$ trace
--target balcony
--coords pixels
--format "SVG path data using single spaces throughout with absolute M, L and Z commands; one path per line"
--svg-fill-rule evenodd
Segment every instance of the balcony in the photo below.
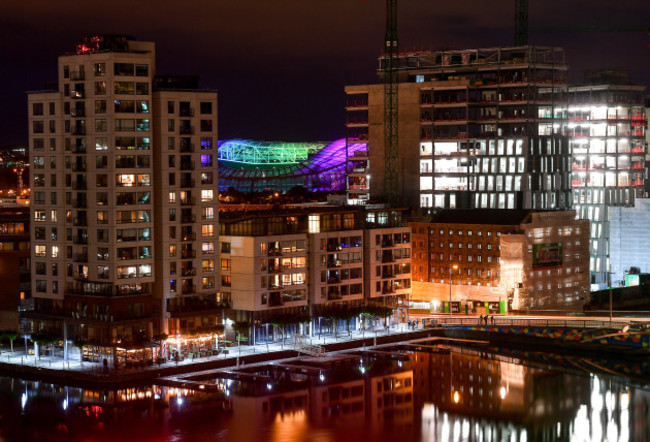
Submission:
M 184 285 L 182 288 L 182 294 L 192 294 L 196 293 L 196 286 L 194 285 Z
M 72 170 L 75 172 L 85 172 L 87 168 L 86 167 L 86 163 L 76 163 L 72 164 Z
M 268 289 L 271 290 L 284 289 L 284 286 L 280 283 L 274 283 L 270 282 L 268 286 Z
M 269 273 L 281 273 L 284 271 L 285 267 L 281 265 L 280 265 L 272 267 L 270 266 L 269 265 L 268 272 Z
M 76 226 L 83 227 L 87 227 L 88 225 L 87 218 L 79 217 L 75 218 L 73 218 L 73 225 Z
M 79 146 L 81 145 L 73 145 L 71 148 L 71 152 L 77 154 L 86 154 L 86 147 L 85 145 Z
M 192 215 L 181 216 L 181 222 L 182 224 L 193 223 L 196 221 L 196 216 L 192 214 Z
M 190 153 L 194 152 L 195 148 L 194 149 L 194 144 L 189 142 L 181 142 L 180 145 L 180 152 L 183 153 Z
M 72 206 L 75 208 L 87 208 L 87 203 L 86 199 L 73 199 L 72 202 Z
M 335 242 L 328 242 L 327 245 L 327 252 L 331 252 L 340 251 L 343 249 L 338 241 Z
M 193 117 L 195 114 L 195 112 L 193 108 L 186 107 L 182 107 L 179 109 L 179 113 L 180 117 Z
M 342 266 L 342 262 L 340 260 L 336 260 L 332 259 L 327 261 L 327 267 L 330 268 L 335 268 L 340 267 Z
M 70 115 L 73 117 L 85 117 L 85 110 L 84 108 L 80 108 L 76 109 L 74 108 L 70 110 Z
M 181 188 L 194 188 L 195 186 L 195 180 L 191 179 L 189 180 L 181 180 L 180 185 Z
M 87 184 L 85 180 L 83 181 L 77 181 L 73 182 L 72 187 L 73 190 L 86 190 L 87 188 Z
M 181 126 L 179 129 L 180 134 L 183 135 L 187 135 L 194 134 L 194 127 L 192 126 Z
M 190 197 L 186 198 L 182 198 L 180 201 L 181 206 L 194 205 L 196 201 L 195 200 L 193 197 Z
M 71 81 L 84 80 L 85 78 L 84 71 L 70 71 L 69 76 L 69 77 Z
M 391 271 L 382 271 L 382 276 L 381 274 L 382 279 L 386 279 L 395 278 L 396 276 L 395 272 Z
M 88 244 L 88 240 L 87 237 L 80 237 L 78 236 L 73 238 L 73 244 L 78 245 L 86 245 Z
M 76 272 L 72 275 L 75 280 L 84 281 L 88 280 L 88 275 L 83 273 Z
M 273 292 L 269 294 L 269 306 L 272 307 L 282 306 L 283 304 L 282 300 L 282 296 L 280 292 Z
M 194 267 L 187 267 L 182 269 L 182 275 L 183 277 L 196 276 L 196 268 Z
M 191 259 L 196 258 L 196 251 L 194 250 L 183 250 L 181 253 L 181 258 L 184 259 Z
M 396 261 L 396 259 L 392 253 L 390 254 L 384 254 L 383 253 L 381 262 L 384 263 L 391 263 Z
M 180 165 L 180 170 L 186 171 L 189 170 L 195 170 L 195 162 L 193 161 L 182 161 Z
M 71 129 L 71 133 L 74 135 L 84 135 L 86 134 L 86 130 L 84 126 L 73 126 Z
M 327 300 L 329 301 L 336 300 L 340 300 L 342 299 L 342 295 L 339 290 L 339 287 L 331 287 L 328 289 L 327 296 Z
M 195 241 L 196 239 L 196 233 L 192 232 L 187 234 L 182 235 L 181 240 L 184 241 Z
M 270 256 L 280 256 L 282 255 L 282 251 L 279 249 L 269 249 L 268 254 Z
M 88 262 L 88 255 L 84 253 L 76 253 L 74 254 L 73 255 L 73 261 L 78 262 Z

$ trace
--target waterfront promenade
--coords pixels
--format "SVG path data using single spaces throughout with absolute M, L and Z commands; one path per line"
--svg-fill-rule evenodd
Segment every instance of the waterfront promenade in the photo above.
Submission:
M 650 318 L 616 318 L 614 322 L 602 317 L 522 317 L 490 316 L 486 325 L 484 318 L 478 316 L 412 315 L 419 320 L 417 327 L 409 327 L 404 323 L 371 331 L 365 330 L 355 330 L 337 334 L 324 334 L 319 337 L 304 337 L 298 345 L 290 338 L 284 342 L 260 343 L 254 346 L 245 345 L 227 348 L 230 353 L 168 362 L 140 368 L 120 369 L 104 367 L 102 363 L 82 362 L 77 359 L 65 361 L 59 357 L 27 355 L 24 348 L 16 348 L 13 353 L 5 347 L 0 350 L 0 373 L 25 377 L 32 377 L 67 383 L 92 384 L 113 384 L 150 381 L 158 377 L 216 368 L 221 368 L 297 356 L 300 350 L 303 354 L 311 354 L 315 351 L 325 354 L 332 351 L 372 346 L 434 336 L 443 336 L 448 328 L 468 326 L 487 325 L 491 327 L 559 327 L 588 330 L 609 329 L 622 329 L 627 326 L 644 327 L 650 323 Z
M 15 349 L 13 353 L 4 346 L 0 352 L 0 374 L 13 375 L 23 377 L 36 377 L 58 382 L 84 385 L 93 384 L 116 384 L 126 382 L 139 382 L 150 381 L 158 377 L 215 368 L 229 367 L 296 356 L 299 354 L 294 340 L 287 338 L 285 342 L 261 343 L 254 346 L 245 345 L 229 347 L 228 354 L 195 358 L 186 358 L 180 361 L 170 361 L 145 367 L 115 369 L 111 367 L 104 367 L 102 363 L 82 362 L 77 359 L 65 361 L 60 357 L 27 355 L 23 347 Z M 436 335 L 442 335 L 442 329 L 423 328 L 421 319 L 419 326 L 412 329 L 405 324 L 397 324 L 388 328 L 379 328 L 373 331 L 363 331 L 339 332 L 337 336 L 333 334 L 324 334 L 320 337 L 304 338 L 298 347 L 305 354 L 314 348 L 321 348 L 325 354 L 332 351 L 396 342 Z

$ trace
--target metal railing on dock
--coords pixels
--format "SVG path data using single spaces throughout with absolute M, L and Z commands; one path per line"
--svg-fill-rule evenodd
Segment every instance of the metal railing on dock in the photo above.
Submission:
M 461 325 L 465 326 L 476 325 L 501 326 L 532 327 L 563 327 L 586 328 L 619 328 L 630 324 L 630 322 L 622 321 L 614 321 L 612 322 L 600 320 L 584 319 L 535 319 L 513 318 L 493 317 L 489 316 L 486 324 L 484 317 L 450 317 L 426 318 L 425 326 L 446 325 Z

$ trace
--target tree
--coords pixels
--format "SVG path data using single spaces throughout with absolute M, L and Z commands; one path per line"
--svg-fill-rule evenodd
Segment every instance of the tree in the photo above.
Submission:
M 166 340 L 167 340 L 169 336 L 165 333 L 161 333 L 152 337 L 152 340 L 157 343 L 161 346 L 161 351 L 159 355 L 160 358 L 165 357 L 166 349 Z
M 55 344 L 60 342 L 60 338 L 53 334 L 46 332 L 38 332 L 31 335 L 30 340 L 34 342 L 39 346 L 46 346 Z M 40 360 L 40 350 L 38 356 Z
M 9 340 L 12 354 L 14 353 L 13 342 L 18 338 L 19 334 L 17 331 L 11 330 L 3 330 L 5 331 L 0 331 L 0 341 Z
M 289 313 L 274 315 L 268 322 L 282 332 L 282 339 L 281 343 L 283 349 L 284 348 L 285 332 L 285 327 L 288 325 L 296 325 L 307 322 L 311 321 L 311 318 L 309 314 L 305 312 L 298 313 Z

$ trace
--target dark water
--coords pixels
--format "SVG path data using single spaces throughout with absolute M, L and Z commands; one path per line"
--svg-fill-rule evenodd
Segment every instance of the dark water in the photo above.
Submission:
M 248 371 L 270 376 L 263 382 L 244 382 L 210 378 L 202 381 L 210 392 L 153 385 L 113 390 L 96 391 L 11 378 L 0 378 L 0 440 L 75 441 L 206 441 L 210 440 L 239 441 L 408 441 L 412 440 L 447 441 L 650 441 L 650 387 L 644 386 L 648 369 L 645 362 L 601 361 L 536 353 L 515 353 L 497 349 L 493 353 L 455 346 L 450 354 L 429 351 L 407 352 L 401 360 L 366 355 L 341 361 L 335 368 L 311 369 L 311 374 L 246 367 Z

